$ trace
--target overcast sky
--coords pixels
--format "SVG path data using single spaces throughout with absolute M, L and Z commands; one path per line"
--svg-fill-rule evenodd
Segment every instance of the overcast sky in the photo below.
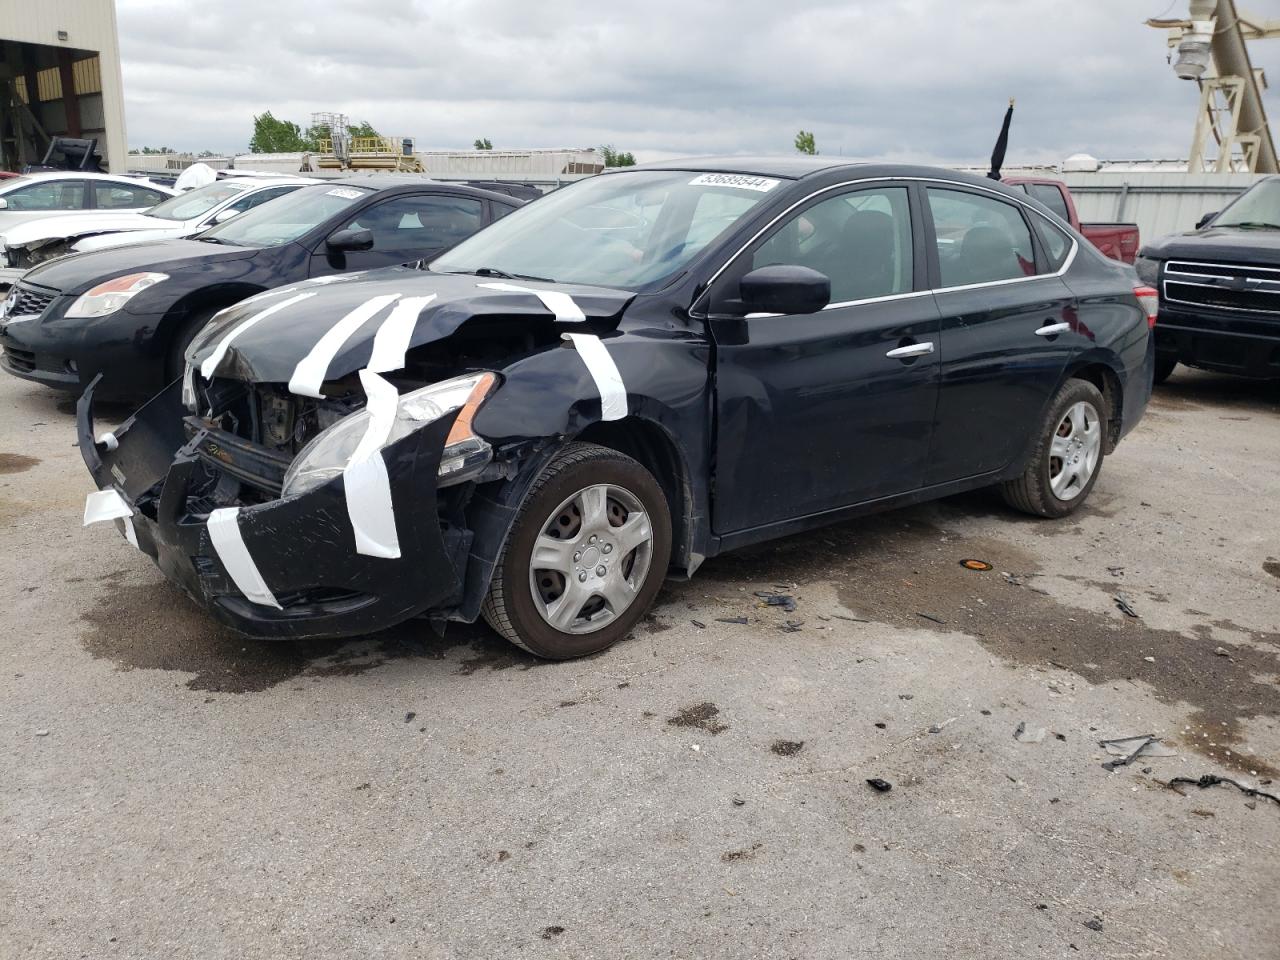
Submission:
M 304 0 L 228 0 L 191 4 L 160 0 L 117 0 L 129 140 L 133 147 L 166 145 L 182 150 L 244 151 L 252 133 L 252 115 L 266 111 L 306 126 L 314 111 L 339 111 L 391 135 L 415 136 L 419 149 L 469 147 L 476 137 L 488 137 L 496 148 L 615 146 L 645 159 L 716 153 L 788 153 L 797 129 L 813 130 L 820 153 L 944 162 L 986 162 L 1008 97 L 1017 99 L 1009 162 L 1056 161 L 1081 150 L 1105 158 L 1186 157 L 1198 93 L 1195 84 L 1177 79 L 1166 61 L 1165 35 L 1144 25 L 1148 16 L 1185 16 L 1186 0 L 791 0 L 649 0 L 625 5 L 566 0 L 364 0 L 341 4 Z M 1251 54 L 1280 90 L 1280 40 L 1253 43 Z M 1270 115 L 1280 117 L 1276 89 L 1267 94 Z M 1280 5 L 1280 0 L 1252 0 L 1257 9 Z

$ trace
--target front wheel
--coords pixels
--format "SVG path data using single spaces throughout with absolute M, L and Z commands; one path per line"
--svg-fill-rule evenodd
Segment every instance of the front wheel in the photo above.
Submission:
M 572 443 L 548 465 L 527 494 L 497 565 L 483 609 L 484 618 L 500 634 L 531 653 L 549 659 L 568 659 L 602 651 L 626 635 L 651 605 L 666 574 L 671 548 L 670 510 L 660 485 L 639 462 L 614 450 L 587 443 Z
M 1055 518 L 1068 515 L 1080 507 L 1096 482 L 1104 459 L 1106 420 L 1106 403 L 1100 391 L 1093 384 L 1072 378 L 1056 394 L 1040 427 L 1034 453 L 1023 475 L 1002 485 L 1001 493 L 1008 504 L 1026 513 Z

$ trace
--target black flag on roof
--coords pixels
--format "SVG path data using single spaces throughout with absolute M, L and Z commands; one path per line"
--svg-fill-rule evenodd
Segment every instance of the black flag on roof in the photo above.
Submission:
M 1001 169 L 1004 162 L 1007 146 L 1009 129 L 1014 107 L 1014 99 L 1011 97 L 991 158 L 991 168 L 987 175 L 991 180 L 1001 180 Z

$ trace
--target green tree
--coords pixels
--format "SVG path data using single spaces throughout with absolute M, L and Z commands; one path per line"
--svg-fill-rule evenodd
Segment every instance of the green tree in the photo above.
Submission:
M 794 144 L 796 150 L 802 154 L 811 155 L 817 155 L 818 153 L 813 132 L 800 130 L 795 137 Z
M 474 140 L 474 149 L 478 151 L 481 150 L 492 150 L 493 148 L 491 141 L 487 138 L 478 138 Z
M 253 117 L 254 132 L 249 144 L 249 151 L 255 153 L 284 153 L 308 151 L 315 149 L 313 140 L 304 136 L 298 124 L 289 121 L 277 119 L 268 111 Z
M 600 148 L 606 167 L 622 167 L 633 166 L 637 163 L 634 156 L 631 152 L 615 151 L 612 145 L 602 145 Z
M 144 155 L 159 155 L 172 154 L 176 152 L 173 148 L 167 147 L 155 147 L 145 146 L 138 150 L 132 152 L 139 152 Z

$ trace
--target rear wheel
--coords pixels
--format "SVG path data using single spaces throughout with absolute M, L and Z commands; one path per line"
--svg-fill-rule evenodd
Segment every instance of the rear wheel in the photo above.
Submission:
M 528 493 L 498 563 L 482 613 L 494 630 L 533 654 L 550 659 L 566 659 L 599 652 L 625 636 L 651 605 L 665 576 L 670 554 L 671 528 L 669 509 L 660 485 L 640 463 L 616 451 L 586 443 L 572 443 L 550 463 Z
M 1157 356 L 1155 361 L 1153 382 L 1158 385 L 1164 383 L 1172 373 L 1178 365 L 1178 361 L 1174 358 L 1162 358 Z
M 1107 403 L 1094 384 L 1071 378 L 1057 393 L 1041 426 L 1035 451 L 1023 475 L 1015 480 L 1002 484 L 1001 491 L 1007 503 L 1023 512 L 1046 517 L 1062 517 L 1078 509 L 1085 500 L 1098 478 L 1104 457 Z

